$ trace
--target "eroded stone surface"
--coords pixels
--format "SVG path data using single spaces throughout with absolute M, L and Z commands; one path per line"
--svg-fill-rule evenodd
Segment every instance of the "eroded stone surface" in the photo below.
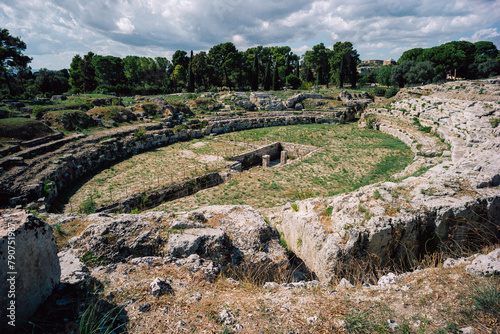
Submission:
M 496 95 L 486 95 L 487 100 L 479 102 L 459 99 L 450 99 L 442 95 L 443 86 L 425 86 L 426 95 L 418 97 L 408 94 L 405 99 L 392 104 L 392 110 L 382 109 L 369 111 L 375 119 L 374 126 L 380 130 L 396 136 L 412 147 L 417 154 L 415 162 L 395 177 L 404 179 L 367 186 L 351 193 L 328 198 L 307 199 L 296 203 L 298 212 L 289 205 L 283 207 L 276 220 L 282 222 L 279 226 L 289 246 L 323 282 L 330 282 L 335 276 L 336 268 L 354 261 L 369 261 L 371 257 L 382 264 L 389 264 L 396 259 L 405 261 L 425 252 L 437 249 L 438 243 L 442 246 L 477 244 L 499 236 L 500 208 L 500 145 L 499 128 L 492 128 L 491 119 L 500 117 L 500 109 L 492 109 L 492 101 L 498 100 Z M 331 207 L 331 215 L 325 218 L 324 209 Z M 429 129 L 439 136 L 426 133 Z M 452 152 L 442 157 L 444 151 Z
M 2 306 L 0 310 L 0 329 L 5 325 L 5 319 L 13 320 L 17 327 L 36 311 L 38 307 L 52 292 L 59 284 L 61 273 L 55 240 L 52 229 L 47 223 L 24 211 L 0 216 L 0 302 Z M 16 316 L 12 319 L 6 317 L 12 313 L 6 308 L 11 306 L 11 302 L 15 302 L 13 314 Z

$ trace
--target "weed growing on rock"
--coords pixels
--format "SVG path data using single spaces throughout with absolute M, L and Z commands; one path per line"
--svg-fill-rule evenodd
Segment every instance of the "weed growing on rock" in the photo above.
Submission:
M 120 333 L 125 332 L 125 323 L 120 324 L 119 318 L 123 310 L 123 307 L 109 307 L 109 303 L 99 299 L 95 295 L 91 295 L 87 303 L 88 305 L 82 313 L 79 319 L 78 328 L 78 333 L 83 334 L 101 334 Z
M 490 123 L 492 127 L 492 128 L 496 128 L 500 123 L 500 118 L 492 118 L 491 120 L 490 118 Z
M 494 316 L 500 321 L 500 279 L 496 277 L 478 279 L 468 284 L 469 290 L 469 296 L 473 301 L 474 307 L 478 310 L 489 313 Z

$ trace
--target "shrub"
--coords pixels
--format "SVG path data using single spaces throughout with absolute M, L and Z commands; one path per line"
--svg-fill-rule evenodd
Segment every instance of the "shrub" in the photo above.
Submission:
M 79 212 L 86 214 L 88 214 L 95 213 L 96 205 L 96 204 L 93 200 L 92 196 L 89 196 L 88 198 L 81 203 L 79 208 Z
M 50 180 L 51 179 L 46 179 L 44 182 L 44 186 L 42 192 L 43 194 L 47 196 L 51 194 L 52 190 L 52 188 L 55 184 L 55 182 Z
M 145 127 L 141 126 L 139 128 L 134 131 L 134 137 L 139 140 L 141 140 L 145 139 L 146 135 L 146 131 Z
M 374 94 L 377 96 L 381 97 L 385 96 L 386 92 L 386 89 L 383 87 L 376 87 L 374 90 Z
M 375 115 L 373 114 L 368 114 L 370 115 L 366 115 L 365 118 L 366 127 L 369 129 L 374 129 L 377 120 Z
M 390 98 L 394 96 L 398 93 L 399 89 L 396 87 L 395 86 L 388 88 L 385 92 L 384 97 L 386 98 Z
M 286 82 L 291 88 L 292 89 L 296 89 L 300 87 L 302 83 L 300 79 L 300 78 L 293 74 L 291 74 L 286 77 Z
M 98 334 L 118 333 L 125 332 L 125 323 L 121 323 L 119 318 L 124 308 L 119 306 L 111 307 L 110 304 L 103 300 L 98 300 L 97 293 L 91 296 L 87 302 L 87 306 L 80 316 L 78 323 L 77 332 L 83 334 Z
M 372 333 L 374 329 L 374 325 L 369 318 L 369 312 L 361 312 L 351 311 L 346 315 L 345 320 L 345 328 L 348 333 L 354 333 L 358 334 L 365 333 Z
M 46 111 L 46 108 L 45 108 L 41 106 L 35 106 L 32 113 L 37 119 L 42 118 Z
M 298 212 L 298 207 L 296 203 L 292 203 L 291 206 L 294 211 Z
M 331 215 L 333 211 L 333 206 L 329 206 L 323 211 L 323 215 L 327 217 L 331 216 Z

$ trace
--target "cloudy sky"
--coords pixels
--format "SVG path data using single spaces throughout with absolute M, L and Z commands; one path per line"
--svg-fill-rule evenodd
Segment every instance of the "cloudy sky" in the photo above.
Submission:
M 253 46 L 289 45 L 295 53 L 301 54 L 322 41 L 329 49 L 337 41 L 351 41 L 362 59 L 398 59 L 403 51 L 416 47 L 430 47 L 454 40 L 467 40 L 473 42 L 480 40 L 493 41 L 500 49 L 500 0 L 285 0 L 34 0 L 2 0 L 0 4 L 0 28 L 7 28 L 12 35 L 20 37 L 28 45 L 25 54 L 33 58 L 31 67 L 35 69 L 41 68 L 56 69 L 68 68 L 72 58 L 77 54 L 83 55 L 91 51 L 97 54 L 123 57 L 133 55 L 153 57 L 162 56 L 169 58 L 177 50 L 208 51 L 213 45 L 230 41 L 241 51 Z

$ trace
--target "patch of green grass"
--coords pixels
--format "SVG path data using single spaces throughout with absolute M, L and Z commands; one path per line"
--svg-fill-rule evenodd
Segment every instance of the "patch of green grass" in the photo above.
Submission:
M 20 118 L 10 118 L 0 119 L 0 137 L 21 139 L 22 140 L 29 140 L 46 136 L 54 133 L 54 131 L 45 124 L 43 122 L 32 119 L 23 118 L 19 117 Z
M 361 311 L 363 312 L 355 311 L 351 311 L 346 315 L 345 319 L 345 328 L 348 333 L 361 334 L 367 333 L 371 333 L 375 330 L 375 326 L 371 319 L 370 320 L 370 315 L 368 311 Z
M 469 284 L 469 296 L 472 300 L 476 310 L 480 310 L 491 314 L 500 320 L 500 278 L 494 277 L 488 278 L 479 279 Z
M 331 216 L 331 215 L 333 211 L 333 206 L 328 206 L 323 212 L 323 216 L 327 217 Z
M 492 127 L 492 128 L 496 128 L 500 123 L 500 118 L 492 118 L 491 120 L 490 118 L 490 123 Z

